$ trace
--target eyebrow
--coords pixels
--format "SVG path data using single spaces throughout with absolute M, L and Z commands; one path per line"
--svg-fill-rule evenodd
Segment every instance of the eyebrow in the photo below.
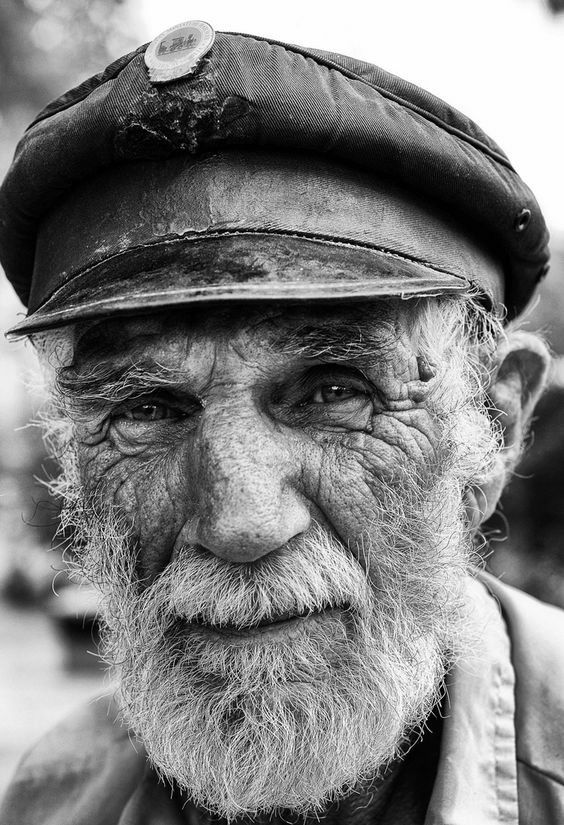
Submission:
M 370 319 L 365 317 L 330 323 L 307 323 L 274 337 L 272 344 L 274 348 L 284 354 L 309 360 L 327 360 L 341 362 L 349 362 L 367 367 L 372 365 L 394 349 L 397 342 L 397 333 L 392 322 Z
M 64 406 L 76 416 L 86 416 L 124 401 L 143 397 L 160 389 L 171 393 L 186 391 L 187 375 L 185 370 L 164 364 L 147 354 L 138 353 L 145 334 L 122 342 L 122 351 L 116 355 L 116 342 L 105 335 L 96 335 L 86 337 L 80 342 L 72 364 L 61 369 L 57 378 L 58 395 Z M 395 349 L 398 334 L 392 317 L 370 314 L 365 309 L 351 314 L 346 319 L 310 320 L 281 328 L 272 316 L 255 325 L 258 330 L 264 324 L 267 328 L 266 347 L 273 352 L 295 359 L 350 364 L 366 371 Z
M 59 372 L 56 382 L 59 398 L 67 410 L 72 410 L 73 415 L 81 417 L 124 401 L 143 397 L 160 389 L 170 392 L 177 390 L 186 383 L 186 376 L 175 369 L 166 366 L 150 357 L 139 360 L 118 361 L 102 359 L 78 366 L 74 364 L 64 368 Z

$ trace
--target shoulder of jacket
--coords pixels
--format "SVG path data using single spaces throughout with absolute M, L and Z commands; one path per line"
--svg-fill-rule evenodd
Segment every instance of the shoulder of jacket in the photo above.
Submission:
M 542 774 L 553 783 L 564 784 L 564 610 L 544 603 L 500 581 L 487 573 L 480 573 L 479 578 L 499 604 L 510 638 L 512 663 L 515 671 L 515 716 L 517 760 L 536 774 Z
M 90 817 L 102 790 L 105 797 L 113 799 L 112 806 L 122 806 L 144 770 L 146 764 L 145 753 L 142 747 L 132 741 L 126 728 L 119 723 L 116 705 L 111 697 L 104 696 L 79 708 L 41 738 L 23 757 L 8 788 L 0 809 L 0 822 L 4 825 L 26 825 L 39 822 L 84 825 L 93 821 Z
M 128 731 L 118 722 L 118 710 L 112 697 L 105 695 L 93 699 L 77 708 L 39 739 L 24 755 L 18 767 L 18 774 L 48 774 L 55 770 L 58 774 L 63 770 L 74 772 L 81 769 L 83 765 L 91 765 L 110 747 L 120 745 L 124 740 L 128 740 Z

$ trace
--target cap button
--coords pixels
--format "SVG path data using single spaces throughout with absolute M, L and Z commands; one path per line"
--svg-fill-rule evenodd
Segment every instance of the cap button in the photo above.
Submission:
M 530 222 L 532 215 L 531 210 L 527 208 L 522 208 L 519 212 L 516 217 L 514 223 L 514 228 L 516 232 L 520 233 L 524 231 L 528 226 Z

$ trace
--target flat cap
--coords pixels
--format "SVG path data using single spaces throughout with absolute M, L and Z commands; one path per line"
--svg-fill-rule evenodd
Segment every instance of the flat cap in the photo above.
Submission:
M 497 309 L 504 303 L 509 318 L 522 310 L 548 266 L 548 233 L 537 202 L 499 147 L 469 119 L 431 94 L 368 63 L 335 54 L 242 34 L 220 33 L 194 70 L 163 83 L 149 77 L 144 45 L 46 107 L 25 132 L 0 192 L 0 261 L 29 314 L 11 333 L 23 335 L 81 319 L 200 301 L 269 299 L 350 300 L 382 295 L 405 295 L 480 290 Z

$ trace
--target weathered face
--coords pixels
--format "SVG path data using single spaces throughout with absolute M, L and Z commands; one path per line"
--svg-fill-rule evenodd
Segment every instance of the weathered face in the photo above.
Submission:
M 420 370 L 415 352 L 393 309 L 382 304 L 378 323 L 359 322 L 353 313 L 257 312 L 242 320 L 233 315 L 209 315 L 187 321 L 160 317 L 121 321 L 97 328 L 79 342 L 75 363 L 79 374 L 101 382 L 95 391 L 104 397 L 117 379 L 125 384 L 115 407 L 100 400 L 78 430 L 81 475 L 87 492 L 102 485 L 104 500 L 114 502 L 129 519 L 140 547 L 140 573 L 152 579 L 188 544 L 195 544 L 220 558 L 235 563 L 252 563 L 283 547 L 292 539 L 307 532 L 314 521 L 343 543 L 355 545 L 371 527 L 378 505 L 381 484 L 400 484 L 403 477 L 427 472 L 437 462 L 438 422 L 425 401 L 433 385 L 432 372 Z M 100 379 L 101 358 L 107 374 Z
M 110 597 L 107 620 L 126 716 L 159 769 L 199 802 L 226 816 L 278 807 L 313 808 L 363 775 L 379 770 L 395 755 L 408 728 L 422 722 L 435 700 L 447 656 L 458 643 L 460 631 L 460 585 L 466 563 L 465 533 L 461 515 L 460 441 L 473 437 L 483 422 L 462 408 L 461 374 L 429 361 L 412 310 L 401 303 L 381 303 L 365 309 L 212 311 L 124 320 L 95 325 L 78 338 L 73 365 L 61 376 L 77 420 L 76 438 L 90 555 Z

